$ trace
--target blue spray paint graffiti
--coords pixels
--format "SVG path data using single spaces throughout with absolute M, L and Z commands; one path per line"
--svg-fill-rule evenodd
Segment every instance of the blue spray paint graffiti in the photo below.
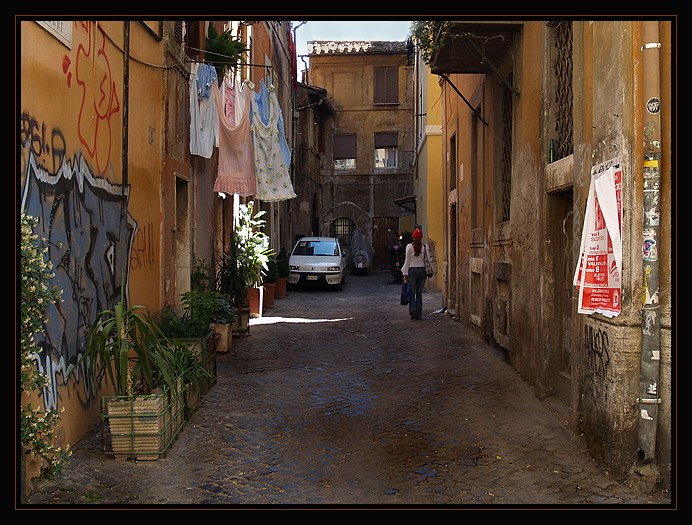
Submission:
M 52 174 L 38 164 L 32 151 L 28 159 L 22 198 L 22 209 L 40 220 L 35 233 L 49 244 L 48 256 L 53 265 L 54 276 L 53 284 L 63 290 L 62 303 L 51 305 L 47 312 L 44 333 L 36 337 L 43 350 L 38 367 L 51 378 L 51 384 L 44 393 L 44 402 L 47 408 L 58 408 L 57 388 L 73 370 L 83 347 L 87 330 L 100 310 L 113 308 L 123 290 L 127 298 L 130 249 L 137 223 L 128 214 L 129 189 L 94 176 L 82 155 L 77 153 L 71 162 L 64 156 L 57 172 Z M 85 386 L 88 397 L 94 393 L 88 377 Z M 77 380 L 85 375 L 76 373 Z

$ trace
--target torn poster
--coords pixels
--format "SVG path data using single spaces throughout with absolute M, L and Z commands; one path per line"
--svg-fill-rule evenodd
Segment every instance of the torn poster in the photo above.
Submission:
M 574 276 L 574 284 L 579 293 L 578 313 L 588 314 L 599 313 L 607 317 L 615 317 L 621 313 L 622 241 L 621 236 L 622 208 L 622 172 L 620 156 L 603 163 L 592 167 L 590 185 L 582 234 L 579 260 Z

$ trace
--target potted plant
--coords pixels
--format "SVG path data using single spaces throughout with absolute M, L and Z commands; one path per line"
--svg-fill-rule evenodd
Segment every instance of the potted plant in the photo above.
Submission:
M 235 320 L 232 324 L 231 329 L 231 335 L 249 334 L 249 326 L 250 310 L 248 296 L 248 280 L 247 276 L 243 274 L 244 267 L 238 263 L 237 252 L 237 247 L 234 243 L 231 247 L 231 254 L 221 253 L 217 260 L 215 271 L 215 275 L 216 279 L 215 284 L 216 289 L 228 299 L 234 307 L 235 311 Z
M 286 297 L 287 293 L 287 281 L 289 274 L 289 258 L 286 250 L 283 246 L 276 257 L 277 271 L 277 275 L 278 275 L 275 287 L 275 299 L 282 299 Z
M 175 366 L 183 385 L 184 405 L 185 418 L 189 420 L 193 412 L 198 409 L 200 405 L 204 388 L 211 378 L 210 374 L 204 364 L 196 354 L 193 347 L 182 341 L 173 341 L 175 360 Z
M 216 306 L 211 315 L 211 326 L 215 331 L 217 336 L 216 353 L 226 353 L 230 350 L 232 343 L 232 326 L 237 320 L 237 315 L 235 307 L 228 298 L 219 292 L 215 292 L 214 295 L 216 298 Z
M 115 395 L 101 397 L 102 419 L 107 422 L 110 432 L 112 451 L 117 459 L 135 459 L 154 460 L 164 454 L 178 434 L 182 426 L 182 385 L 177 372 L 173 347 L 163 334 L 157 322 L 145 307 L 137 305 L 126 307 L 123 294 L 113 310 L 104 310 L 98 314 L 86 337 L 84 352 L 77 365 L 84 363 L 94 380 L 97 392 L 109 382 Z
M 180 315 L 176 314 L 172 307 L 166 305 L 161 311 L 161 331 L 166 337 L 175 342 L 182 342 L 188 345 L 201 362 L 205 365 L 210 375 L 210 379 L 205 386 L 204 392 L 208 391 L 209 386 L 216 380 L 216 352 L 215 348 L 216 338 L 214 329 L 210 326 L 212 322 L 212 316 L 217 309 L 221 295 L 219 292 L 207 290 L 192 290 L 182 294 L 180 299 L 184 309 Z
M 275 255 L 270 255 L 267 261 L 267 269 L 264 276 L 264 308 L 273 308 L 275 296 L 275 288 L 278 277 L 277 261 Z
M 261 210 L 255 214 L 254 209 L 254 202 L 250 201 L 246 204 L 240 204 L 234 236 L 235 251 L 238 265 L 241 275 L 245 276 L 248 289 L 249 302 L 252 317 L 261 317 L 262 313 L 263 289 L 263 281 L 266 274 L 268 258 L 274 253 L 269 247 L 269 238 L 262 230 L 266 223 L 262 217 L 266 212 Z

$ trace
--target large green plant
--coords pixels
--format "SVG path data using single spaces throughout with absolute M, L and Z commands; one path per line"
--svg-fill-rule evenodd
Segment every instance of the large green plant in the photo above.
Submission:
M 233 304 L 240 307 L 247 306 L 248 277 L 243 274 L 244 267 L 238 264 L 237 247 L 234 243 L 229 254 L 221 253 L 217 259 L 215 271 L 216 281 L 216 289 L 229 299 Z
M 98 389 L 102 387 L 104 379 L 108 379 L 114 386 L 116 396 L 129 396 L 149 393 L 159 386 L 168 385 L 172 391 L 176 391 L 176 371 L 172 346 L 147 308 L 137 305 L 126 307 L 123 291 L 120 300 L 113 309 L 100 312 L 88 333 L 85 346 L 85 352 L 79 362 L 86 361 L 88 369 L 93 375 Z
M 231 37 L 231 30 L 229 30 L 219 33 L 212 22 L 210 23 L 205 41 L 205 53 L 206 61 L 216 68 L 219 79 L 223 78 L 223 73 L 225 68 L 235 68 L 242 57 L 242 53 L 248 50 L 246 46 L 240 41 Z
M 269 238 L 262 230 L 267 222 L 262 217 L 266 212 L 261 210 L 255 214 L 254 209 L 254 202 L 250 201 L 246 204 L 241 204 L 234 233 L 234 242 L 236 249 L 237 262 L 241 275 L 245 277 L 247 287 L 261 286 L 265 275 L 266 275 L 268 258 L 275 253 L 269 247 Z
M 32 231 L 38 220 L 22 211 L 21 216 L 21 317 L 20 321 L 21 337 L 21 387 L 24 394 L 39 392 L 49 384 L 49 377 L 37 368 L 37 357 L 44 351 L 36 342 L 36 335 L 44 331 L 45 311 L 48 305 L 61 300 L 62 291 L 50 284 L 53 278 L 52 265 L 44 256 L 48 249 L 39 247 L 38 238 Z M 56 410 L 41 410 L 29 403 L 21 406 L 21 445 L 24 453 L 34 453 L 47 463 L 45 474 L 49 476 L 60 470 L 63 460 L 70 456 L 69 446 L 64 449 L 53 446 L 54 429 L 60 416 Z

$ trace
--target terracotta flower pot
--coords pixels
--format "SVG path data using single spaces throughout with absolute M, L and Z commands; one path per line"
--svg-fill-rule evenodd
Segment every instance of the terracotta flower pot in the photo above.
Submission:
M 287 277 L 279 277 L 275 284 L 274 297 L 276 299 L 282 299 L 286 298 L 287 294 Z
M 275 283 L 264 283 L 264 300 L 263 307 L 266 309 L 270 308 L 274 306 L 275 292 Z
M 248 296 L 250 308 L 250 313 L 252 318 L 262 318 L 264 289 L 263 287 L 250 287 L 248 290 Z

